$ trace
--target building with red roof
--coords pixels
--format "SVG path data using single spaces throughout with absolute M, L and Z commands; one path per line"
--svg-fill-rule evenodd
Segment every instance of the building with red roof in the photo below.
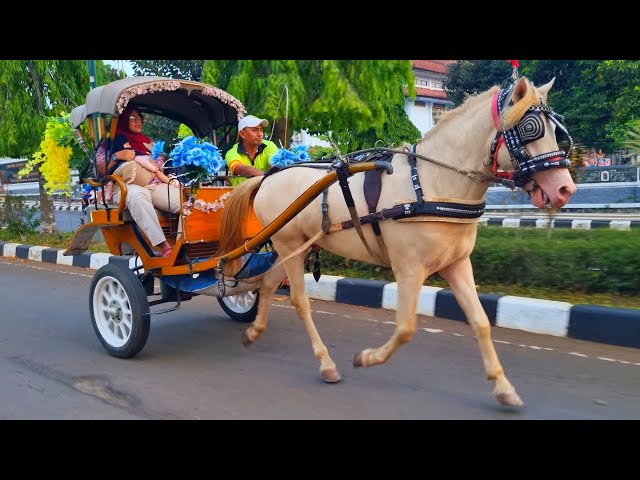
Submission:
M 412 60 L 415 77 L 416 95 L 415 99 L 405 98 L 405 110 L 410 119 L 423 135 L 435 125 L 442 114 L 453 107 L 453 103 L 448 99 L 442 83 L 446 73 L 446 66 L 451 63 L 455 62 L 455 60 Z

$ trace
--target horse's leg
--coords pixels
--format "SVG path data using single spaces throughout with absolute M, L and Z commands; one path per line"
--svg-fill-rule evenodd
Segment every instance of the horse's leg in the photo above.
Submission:
M 471 261 L 469 256 L 439 271 L 440 275 L 448 282 L 458 302 L 474 332 L 477 337 L 478 343 L 486 374 L 488 379 L 495 381 L 495 387 L 493 392 L 500 404 L 518 407 L 524 404 L 505 375 L 492 342 L 490 333 L 491 327 L 487 316 L 481 304 L 476 290 Z
M 322 340 L 311 317 L 311 311 L 309 299 L 305 292 L 304 273 L 304 261 L 305 253 L 302 253 L 286 261 L 285 268 L 289 279 L 290 289 L 290 301 L 296 310 L 298 316 L 303 322 L 308 335 L 311 341 L 314 355 L 320 362 L 320 374 L 323 381 L 327 383 L 335 383 L 340 381 L 341 377 Z
M 266 330 L 268 322 L 268 315 L 274 293 L 286 275 L 283 267 L 278 267 L 273 271 L 268 273 L 261 279 L 259 292 L 260 298 L 256 317 L 249 327 L 242 332 L 242 344 L 247 347 L 256 342 L 262 333 Z
M 426 275 L 425 271 L 421 266 L 414 264 L 402 272 L 394 271 L 398 287 L 398 297 L 395 317 L 396 321 L 395 331 L 386 343 L 377 349 L 366 349 L 356 354 L 353 360 L 354 367 L 368 367 L 373 365 L 385 363 L 400 346 L 410 341 L 416 330 L 416 315 L 418 296 Z

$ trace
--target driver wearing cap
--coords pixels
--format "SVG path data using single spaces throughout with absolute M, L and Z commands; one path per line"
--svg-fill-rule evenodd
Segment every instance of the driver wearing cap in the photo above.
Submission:
M 237 186 L 249 177 L 262 176 L 270 167 L 270 158 L 278 151 L 278 147 L 272 142 L 264 139 L 263 127 L 268 127 L 268 120 L 258 118 L 252 115 L 248 115 L 241 119 L 238 125 L 238 129 L 240 140 L 226 153 L 225 158 L 228 169 L 230 174 L 240 176 L 231 179 L 233 186 Z

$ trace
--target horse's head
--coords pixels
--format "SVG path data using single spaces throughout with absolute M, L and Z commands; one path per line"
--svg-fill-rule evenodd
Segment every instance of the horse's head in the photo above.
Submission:
M 570 163 L 568 154 L 573 142 L 562 122 L 562 117 L 551 110 L 547 105 L 547 95 L 555 80 L 537 88 L 525 77 L 521 77 L 516 83 L 495 93 L 492 107 L 498 132 L 491 150 L 492 163 L 508 172 L 512 172 L 515 185 L 522 188 L 529 194 L 532 204 L 539 208 L 563 207 L 575 191 L 576 187 L 568 171 Z

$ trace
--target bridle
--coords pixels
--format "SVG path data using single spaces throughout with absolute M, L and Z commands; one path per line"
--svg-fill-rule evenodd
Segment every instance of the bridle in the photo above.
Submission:
M 495 93 L 492 102 L 492 112 L 495 126 L 498 131 L 491 145 L 490 156 L 494 175 L 513 180 L 515 186 L 522 188 L 533 179 L 534 173 L 552 168 L 568 168 L 571 162 L 568 156 L 573 144 L 571 137 L 562 122 L 563 117 L 555 112 L 541 100 L 540 105 L 530 107 L 517 124 L 506 130 L 500 129 L 500 117 L 506 102 L 513 90 L 514 84 Z M 524 146 L 545 136 L 545 127 L 542 117 L 543 113 L 556 127 L 555 131 L 557 144 L 569 145 L 566 149 L 552 151 L 531 157 Z M 509 172 L 498 172 L 497 154 L 500 148 L 505 143 L 515 171 Z

